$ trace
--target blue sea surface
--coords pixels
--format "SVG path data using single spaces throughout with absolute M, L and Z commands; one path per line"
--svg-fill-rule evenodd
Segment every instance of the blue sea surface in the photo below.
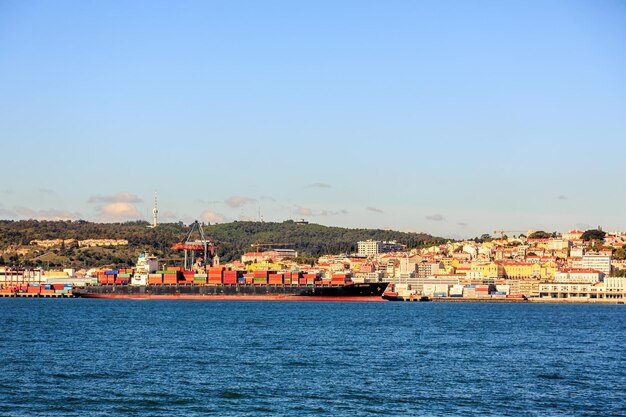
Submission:
M 0 299 L 0 416 L 267 416 L 366 416 L 370 415 L 453 416 L 626 416 L 626 308 L 620 305 L 585 305 L 470 303 L 371 303 L 263 301 L 186 301 L 55 299 Z

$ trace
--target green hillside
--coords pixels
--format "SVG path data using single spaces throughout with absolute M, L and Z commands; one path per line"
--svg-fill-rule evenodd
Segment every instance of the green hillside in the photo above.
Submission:
M 185 240 L 191 228 L 181 223 L 162 224 L 153 230 L 146 222 L 112 223 L 94 223 L 83 221 L 29 221 L 0 221 L 0 264 L 15 266 L 71 267 L 112 266 L 129 266 L 134 264 L 138 253 L 145 251 L 153 253 L 163 259 L 171 259 L 172 264 L 181 257 L 180 252 L 170 250 L 171 244 Z M 292 244 L 288 248 L 297 250 L 302 258 L 313 258 L 326 254 L 348 253 L 356 251 L 356 241 L 369 239 L 380 240 L 394 240 L 411 248 L 443 240 L 427 234 L 370 229 L 351 229 L 313 224 L 299 224 L 291 221 L 280 223 L 250 222 L 236 222 L 204 226 L 204 233 L 215 242 L 218 254 L 223 262 L 238 259 L 243 253 L 253 250 L 250 245 L 257 242 L 262 244 L 283 242 Z M 76 244 L 62 245 L 52 248 L 42 248 L 29 244 L 33 240 L 46 239 L 127 239 L 130 245 L 115 247 L 80 248 Z

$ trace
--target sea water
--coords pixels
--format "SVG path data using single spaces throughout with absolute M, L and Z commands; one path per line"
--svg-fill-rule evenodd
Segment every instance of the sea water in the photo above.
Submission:
M 0 299 L 0 416 L 265 416 L 365 416 L 369 415 L 482 416 L 593 416 L 626 415 L 626 308 L 622 305 L 581 305 L 478 303 L 370 303 L 267 301 L 187 301 L 56 299 Z

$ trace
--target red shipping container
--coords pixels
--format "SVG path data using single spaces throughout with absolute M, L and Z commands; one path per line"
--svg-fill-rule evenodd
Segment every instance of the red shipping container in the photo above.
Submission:
M 222 282 L 222 277 L 209 277 L 208 279 L 208 283 L 213 284 L 221 284 Z
M 269 279 L 269 284 L 278 285 L 279 285 L 283 284 L 283 280 L 282 276 L 277 276 L 274 274 L 271 275 Z
M 148 279 L 148 283 L 152 285 L 158 285 L 163 284 L 163 278 L 161 277 L 149 277 Z
M 38 293 L 40 292 L 42 287 L 38 286 L 34 287 L 33 286 L 29 286 L 27 290 L 27 293 Z
M 307 278 L 299 278 L 299 284 L 302 285 L 306 285 L 307 283 Z
M 235 284 L 237 283 L 237 279 L 236 276 L 232 277 L 229 277 L 225 276 L 223 280 L 223 283 L 226 284 Z

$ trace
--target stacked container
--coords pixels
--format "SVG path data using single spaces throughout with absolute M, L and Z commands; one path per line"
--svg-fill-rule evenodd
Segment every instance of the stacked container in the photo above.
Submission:
M 148 275 L 148 284 L 151 285 L 162 285 L 163 283 L 163 274 L 161 273 L 154 273 Z
M 463 297 L 468 298 L 476 298 L 476 285 L 472 284 L 467 284 L 463 289 Z
M 309 285 L 313 285 L 317 279 L 318 278 L 317 274 L 306 273 L 308 274 L 304 274 L 304 284 Z M 302 280 L 301 283 L 302 285 Z
M 273 271 L 271 272 L 267 270 L 256 270 L 253 275 L 254 277 L 252 282 L 256 285 L 264 285 L 268 283 L 268 281 L 269 275 L 274 273 Z
M 268 279 L 269 284 L 274 285 L 282 285 L 284 282 L 284 274 L 282 273 L 275 273 L 273 274 L 269 274 Z
M 217 267 L 210 267 L 208 271 L 208 283 L 211 284 L 222 284 L 223 280 L 223 273 L 225 268 L 220 266 L 215 266 Z
M 194 284 L 199 285 L 203 285 L 207 283 L 208 274 L 194 274 L 193 281 Z
M 193 271 L 183 271 L 178 275 L 180 276 L 179 283 L 180 284 L 188 285 L 192 285 L 194 282 L 194 275 L 195 275 Z
M 489 290 L 489 285 L 483 284 L 477 284 L 475 287 L 475 294 L 476 298 L 488 298 L 490 297 Z
M 170 285 L 174 285 L 178 283 L 178 271 L 174 269 L 170 269 L 166 270 L 156 271 L 158 273 L 162 274 L 163 278 L 163 284 Z
M 331 284 L 334 285 L 345 285 L 350 279 L 351 275 L 349 274 L 333 274 L 331 277 Z
M 236 285 L 238 282 L 238 278 L 243 276 L 241 271 L 229 270 L 227 270 L 223 272 L 223 283 L 225 284 L 232 285 Z
M 32 294 L 39 294 L 41 290 L 41 285 L 37 284 L 29 284 L 27 288 L 27 293 Z

